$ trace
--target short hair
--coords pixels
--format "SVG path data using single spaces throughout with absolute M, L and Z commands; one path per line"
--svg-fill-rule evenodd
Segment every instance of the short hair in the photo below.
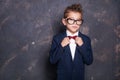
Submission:
M 68 13 L 71 11 L 75 12 L 79 12 L 79 13 L 83 14 L 83 12 L 81 4 L 80 3 L 78 4 L 72 4 L 72 5 L 67 7 L 64 11 L 64 18 L 67 18 Z

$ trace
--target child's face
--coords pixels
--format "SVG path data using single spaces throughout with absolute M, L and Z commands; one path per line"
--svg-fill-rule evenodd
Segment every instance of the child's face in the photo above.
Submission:
M 63 24 L 67 27 L 67 31 L 68 30 L 73 34 L 78 31 L 79 31 L 80 26 L 82 23 L 82 14 L 78 12 L 75 12 L 71 11 L 70 13 L 69 11 L 67 18 L 62 19 Z

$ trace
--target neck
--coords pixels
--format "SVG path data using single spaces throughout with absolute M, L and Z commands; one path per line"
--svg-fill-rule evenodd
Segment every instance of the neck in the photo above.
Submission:
M 78 31 L 76 32 L 70 32 L 69 30 L 65 31 L 67 32 L 67 35 L 74 35 L 72 36 L 78 35 Z
M 72 33 L 72 35 L 77 33 L 79 31 L 73 32 L 72 32 L 68 30 L 67 30 L 71 35 Z

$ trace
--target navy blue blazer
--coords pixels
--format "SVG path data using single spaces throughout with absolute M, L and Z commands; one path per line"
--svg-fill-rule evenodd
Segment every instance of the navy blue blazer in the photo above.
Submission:
M 72 60 L 71 52 L 70 49 L 69 45 L 68 45 L 64 47 L 61 46 L 61 43 L 63 39 L 67 36 L 66 32 L 62 32 L 64 33 L 61 33 L 53 37 L 53 39 L 50 51 L 50 62 L 53 64 L 57 64 L 57 80 L 84 80 L 84 69 L 85 65 L 83 64 L 87 64 L 88 65 L 92 63 L 93 61 L 93 56 L 91 46 L 91 42 L 90 38 L 83 34 L 79 32 L 79 37 L 81 37 L 84 43 L 82 46 L 78 46 L 77 44 L 76 48 L 74 60 Z

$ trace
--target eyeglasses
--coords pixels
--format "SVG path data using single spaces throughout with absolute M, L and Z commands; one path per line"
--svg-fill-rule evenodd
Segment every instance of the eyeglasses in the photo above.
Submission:
M 70 18 L 66 18 L 67 23 L 71 25 L 72 25 L 76 22 L 77 25 L 81 25 L 83 21 L 82 19 L 78 20 L 75 20 Z

